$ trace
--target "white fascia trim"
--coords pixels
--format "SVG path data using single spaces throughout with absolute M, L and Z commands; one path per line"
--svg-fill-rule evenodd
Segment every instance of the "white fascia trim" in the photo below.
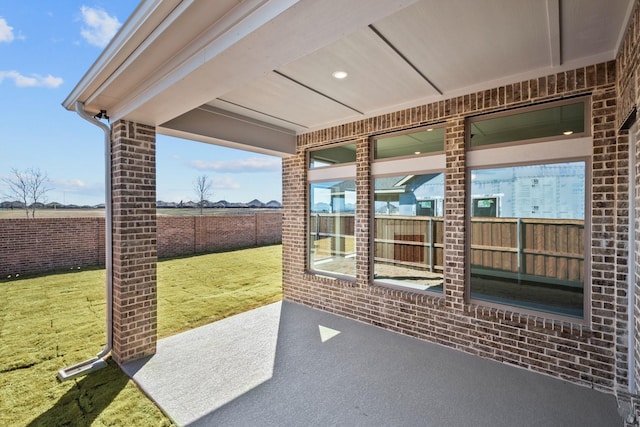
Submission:
M 183 0 L 177 7 L 173 9 L 169 15 L 153 30 L 149 36 L 145 38 L 144 42 L 139 45 L 135 49 L 118 67 L 107 79 L 103 81 L 99 87 L 87 98 L 86 103 L 89 104 L 93 103 L 103 92 L 111 84 L 132 64 L 138 59 L 140 55 L 162 35 L 164 31 L 168 28 L 193 4 L 195 0 Z M 113 122 L 121 117 L 112 117 Z
M 189 44 L 188 48 L 182 51 L 173 58 L 168 63 L 146 79 L 146 84 L 141 85 L 128 99 L 114 107 L 110 113 L 111 119 L 116 120 L 125 116 L 143 105 L 165 90 L 181 80 L 213 58 L 300 1 L 301 0 L 247 0 L 238 5 L 232 12 L 216 23 L 196 40 Z
M 262 154 L 283 158 L 292 156 L 293 154 L 279 151 L 271 150 L 266 148 L 254 146 L 249 146 L 245 144 L 235 142 L 191 133 L 179 130 L 159 126 L 155 128 L 157 134 L 193 141 L 197 141 L 214 145 Z
M 123 61 L 129 56 L 125 48 L 130 42 L 134 35 L 137 35 L 145 23 L 160 9 L 166 9 L 168 5 L 172 9 L 182 3 L 190 3 L 194 0 L 143 0 L 134 11 L 114 37 L 67 97 L 62 104 L 67 110 L 75 110 L 75 102 L 79 100 L 86 103 L 87 99 L 82 100 L 80 99 L 87 90 L 92 86 L 99 84 L 100 77 L 105 71 L 109 64 L 116 63 Z M 120 55 L 125 57 L 121 60 L 117 60 Z M 120 68 L 121 64 L 117 64 L 117 68 Z M 91 98 L 95 91 L 92 91 Z

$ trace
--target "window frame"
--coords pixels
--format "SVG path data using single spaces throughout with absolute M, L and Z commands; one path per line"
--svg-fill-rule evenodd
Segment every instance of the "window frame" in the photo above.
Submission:
M 467 117 L 465 121 L 465 145 L 467 153 L 474 151 L 478 151 L 500 147 L 518 146 L 552 141 L 556 142 L 563 141 L 591 136 L 591 97 L 588 95 L 580 95 L 580 96 L 564 98 L 560 100 L 549 101 L 537 104 L 514 108 L 493 113 L 480 114 Z M 584 108 L 584 131 L 579 133 L 573 133 L 569 135 L 560 135 L 518 140 L 473 147 L 471 143 L 471 126 L 474 122 L 489 119 L 512 116 L 517 114 L 543 110 L 556 107 L 573 104 L 579 102 L 583 102 Z
M 423 294 L 435 297 L 445 298 L 446 292 L 446 282 L 444 278 L 447 268 L 443 268 L 443 279 L 442 292 L 416 289 L 409 286 L 398 285 L 376 280 L 374 276 L 375 266 L 375 239 L 376 231 L 375 222 L 376 218 L 375 205 L 375 179 L 401 175 L 421 175 L 433 173 L 442 173 L 445 180 L 444 185 L 445 189 L 444 193 L 446 201 L 446 123 L 435 123 L 394 132 L 373 135 L 369 138 L 370 148 L 370 158 L 371 166 L 369 175 L 370 191 L 370 211 L 369 232 L 370 236 L 369 249 L 369 260 L 370 272 L 369 283 L 379 287 Z M 443 150 L 441 151 L 379 159 L 375 159 L 375 144 L 377 140 L 387 137 L 407 134 L 424 131 L 429 128 L 443 128 L 445 132 L 443 136 Z
M 465 170 L 465 227 L 466 231 L 465 246 L 465 302 L 476 305 L 568 322 L 589 326 L 591 322 L 591 285 L 592 281 L 591 268 L 592 263 L 591 254 L 591 237 L 592 211 L 591 207 L 592 191 L 592 154 L 593 140 L 591 136 L 574 138 L 570 141 L 566 141 L 564 137 L 557 140 L 510 144 L 498 144 L 467 152 L 467 160 Z M 570 162 L 585 162 L 585 187 L 584 195 L 585 211 L 583 236 L 584 240 L 584 257 L 583 312 L 582 318 L 541 310 L 537 310 L 516 305 L 488 301 L 471 297 L 471 223 L 472 197 L 471 170 L 535 165 L 565 163 Z
M 324 166 L 315 167 L 311 167 L 311 161 L 312 153 L 315 152 L 320 151 L 331 148 L 339 148 L 340 146 L 344 146 L 353 144 L 356 149 L 354 152 L 354 158 L 357 154 L 357 140 L 351 139 L 350 140 L 342 141 L 333 144 L 325 145 L 309 148 L 306 153 L 305 160 L 305 167 L 307 171 L 330 169 L 343 166 L 354 165 L 357 163 L 357 158 L 352 162 L 348 162 L 331 164 Z
M 446 151 L 446 123 L 441 122 L 438 123 L 405 129 L 398 131 L 376 134 L 370 137 L 371 158 L 370 159 L 372 163 L 389 162 L 410 159 L 427 157 L 439 155 L 444 155 Z M 405 135 L 418 132 L 426 131 L 429 129 L 441 129 L 444 131 L 443 136 L 443 149 L 440 151 L 436 151 L 411 155 L 400 156 L 377 159 L 375 157 L 375 145 L 377 140 L 392 137 Z
M 355 162 L 342 163 L 315 168 L 310 167 L 311 152 L 328 148 L 327 144 L 322 146 L 316 147 L 308 149 L 305 156 L 306 166 L 306 178 L 305 217 L 306 222 L 305 227 L 306 232 L 305 241 L 305 272 L 316 277 L 325 277 L 356 283 L 355 265 L 353 276 L 314 269 L 311 264 L 311 232 L 310 228 L 311 222 L 311 185 L 315 183 L 336 181 L 341 180 L 352 180 L 357 184 L 357 179 L 356 174 L 357 170 Z M 357 140 L 349 140 L 334 144 L 337 146 L 351 144 L 356 144 L 357 150 Z M 354 232 L 354 245 L 358 245 L 355 239 L 355 229 Z M 357 250 L 357 246 L 354 246 L 354 250 Z

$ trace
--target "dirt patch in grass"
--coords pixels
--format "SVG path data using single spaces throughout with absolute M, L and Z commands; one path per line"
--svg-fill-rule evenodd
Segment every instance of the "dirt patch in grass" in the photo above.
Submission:
M 0 281 L 0 426 L 46 426 L 123 425 L 166 426 L 172 424 L 113 363 L 85 377 L 61 383 L 55 379 L 58 370 L 92 357 L 105 346 L 105 317 L 104 270 L 93 270 Z M 158 333 L 161 338 L 281 299 L 281 245 L 164 261 L 158 263 Z

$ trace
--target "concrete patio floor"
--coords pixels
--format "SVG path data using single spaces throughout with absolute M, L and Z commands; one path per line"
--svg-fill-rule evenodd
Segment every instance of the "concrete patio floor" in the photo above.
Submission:
M 127 364 L 124 369 L 143 390 L 180 426 L 549 426 L 623 426 L 614 396 L 545 376 L 477 357 L 286 301 L 273 304 L 158 341 L 157 355 Z

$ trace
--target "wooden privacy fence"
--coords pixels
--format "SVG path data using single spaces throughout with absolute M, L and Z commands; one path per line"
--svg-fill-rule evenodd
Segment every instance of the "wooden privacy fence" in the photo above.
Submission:
M 582 286 L 584 278 L 584 220 L 543 219 L 494 218 L 471 218 L 471 266 L 481 273 L 504 272 L 506 277 L 513 277 L 519 275 L 522 280 L 544 281 L 572 286 Z
M 353 214 L 339 214 L 317 213 L 311 215 L 310 222 L 310 232 L 312 236 L 316 257 L 326 257 L 336 255 L 343 257 L 354 252 L 354 231 L 355 219 Z
M 399 265 L 431 271 L 442 271 L 444 262 L 443 228 L 444 222 L 442 217 L 391 216 L 384 216 L 378 215 L 375 220 L 375 261 Z
M 470 234 L 470 262 L 473 273 L 478 274 L 574 286 L 582 286 L 584 278 L 584 221 L 568 219 L 472 218 Z M 442 217 L 418 217 L 414 216 L 378 215 L 375 220 L 375 261 L 431 271 L 443 271 L 444 259 L 444 221 Z M 349 244 L 354 234 L 354 214 L 322 214 L 311 215 L 310 230 L 314 242 L 324 241 L 321 249 L 325 256 L 346 254 L 354 249 Z

